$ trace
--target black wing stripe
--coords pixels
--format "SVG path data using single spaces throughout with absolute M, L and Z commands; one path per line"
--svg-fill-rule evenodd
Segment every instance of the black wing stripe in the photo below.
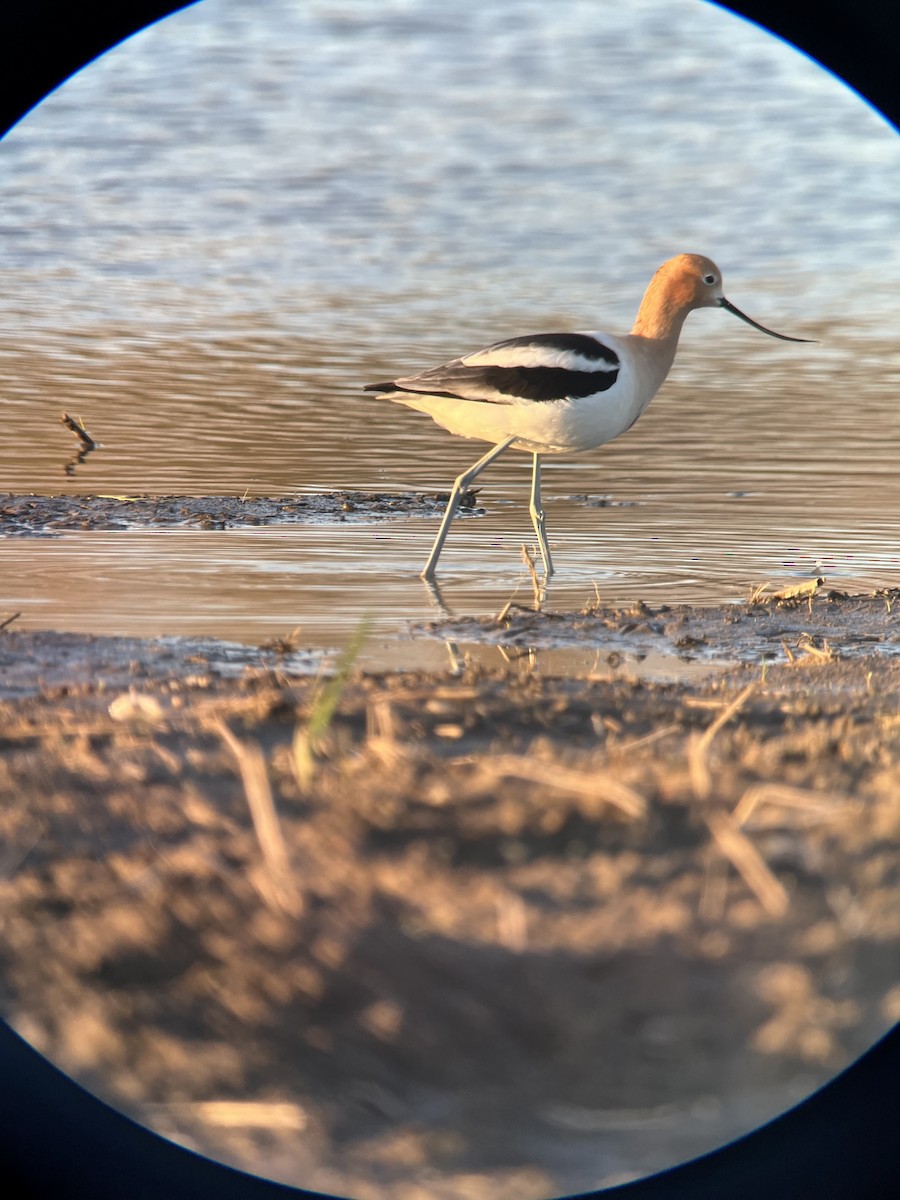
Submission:
M 616 352 L 589 334 L 577 333 L 549 333 L 511 339 L 497 343 L 483 351 L 410 376 L 383 383 L 367 385 L 365 390 L 382 392 L 437 396 L 474 402 L 504 404 L 523 399 L 538 403 L 567 399 L 577 399 L 603 392 L 612 387 L 618 378 L 620 361 Z M 544 350 L 552 360 L 554 355 L 573 358 L 572 366 L 533 363 L 534 355 L 523 352 L 536 350 L 539 360 Z M 515 351 L 520 349 L 525 362 L 517 364 Z M 489 361 L 494 351 L 499 351 L 500 363 Z
M 410 380 L 385 386 L 383 390 L 390 392 L 404 392 L 486 403 L 509 403 L 516 399 L 526 399 L 537 403 L 586 397 L 609 389 L 616 381 L 618 370 L 600 371 L 576 371 L 555 367 L 493 367 L 467 368 L 429 386 L 427 379 Z
M 502 395 L 542 402 L 570 398 L 580 398 L 607 390 L 614 384 L 618 375 L 618 370 L 597 371 L 593 370 L 581 371 L 549 366 L 517 367 L 504 367 L 494 366 L 480 369 L 479 373 L 485 383 Z

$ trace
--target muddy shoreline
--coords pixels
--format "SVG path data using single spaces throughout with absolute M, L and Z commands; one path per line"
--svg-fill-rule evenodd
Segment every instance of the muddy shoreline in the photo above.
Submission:
M 500 1187 L 521 1200 L 623 1180 L 703 1151 L 781 1111 L 866 1049 L 900 1014 L 900 710 L 900 660 L 871 650 L 895 638 L 892 594 L 760 604 L 758 613 L 594 609 L 590 614 L 506 614 L 506 629 L 483 629 L 518 646 L 560 632 L 648 636 L 736 642 L 768 623 L 778 661 L 738 662 L 699 681 L 657 684 L 626 673 L 553 678 L 531 670 L 527 654 L 493 670 L 471 662 L 458 672 L 351 672 L 339 696 L 289 657 L 297 647 L 235 648 L 204 641 L 109 639 L 6 629 L 0 633 L 0 776 L 3 859 L 0 899 L 3 1013 L 39 1048 L 98 1093 L 167 1134 L 238 1165 L 318 1189 L 368 1197 L 483 1197 Z M 472 635 L 473 622 L 430 628 L 430 636 Z M 309 735 L 333 700 L 335 713 L 312 742 Z M 784 650 L 812 629 L 807 647 Z
M 357 491 L 338 491 L 323 493 L 270 497 L 142 495 L 123 496 L 6 494 L 0 497 L 0 537 L 48 537 L 76 531 L 106 531 L 167 528 L 214 530 L 283 525 L 389 519 L 407 515 L 440 514 L 449 499 L 449 492 L 378 493 Z M 470 490 L 461 497 L 461 508 L 474 509 L 478 490 Z
M 492 644 L 513 649 L 580 648 L 606 653 L 615 657 L 662 652 L 689 662 L 720 664 L 790 662 L 805 658 L 825 662 L 900 655 L 900 589 L 882 589 L 866 595 L 851 595 L 825 586 L 825 580 L 812 580 L 781 593 L 760 589 L 744 603 L 704 606 L 638 603 L 618 608 L 597 602 L 577 612 L 554 612 L 509 604 L 497 615 L 443 620 L 413 626 L 413 634 L 460 642 Z

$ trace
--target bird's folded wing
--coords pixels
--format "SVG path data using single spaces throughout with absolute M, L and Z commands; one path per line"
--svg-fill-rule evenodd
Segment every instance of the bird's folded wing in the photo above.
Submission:
M 520 400 L 539 402 L 585 397 L 607 390 L 615 383 L 621 365 L 617 353 L 594 335 L 583 333 L 558 333 L 519 337 L 499 342 L 487 348 L 410 377 L 398 378 L 389 384 L 371 385 L 368 390 L 434 395 L 486 403 L 510 404 Z

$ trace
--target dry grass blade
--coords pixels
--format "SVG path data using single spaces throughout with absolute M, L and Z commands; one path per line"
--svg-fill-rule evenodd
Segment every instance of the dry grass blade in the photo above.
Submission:
M 302 643 L 302 628 L 298 626 L 286 634 L 276 635 L 259 643 L 259 650 L 270 651 L 280 655 L 289 655 L 301 649 Z
M 598 800 L 615 808 L 631 820 L 640 820 L 646 816 L 646 801 L 638 792 L 610 776 L 517 757 L 513 755 L 497 755 L 486 759 L 480 764 L 482 771 L 494 779 L 507 777 L 518 778 L 547 787 L 574 794 L 592 803 Z
M 757 897 L 765 911 L 772 917 L 779 918 L 784 916 L 789 906 L 789 897 L 784 887 L 774 875 L 757 850 L 728 814 L 721 812 L 705 813 L 705 820 L 717 846 L 737 870 L 747 885 Z
M 397 740 L 395 713 L 394 704 L 392 698 L 386 695 L 376 695 L 370 700 L 366 710 L 366 738 L 367 742 L 374 740 L 389 741 L 393 742 Z
M 728 863 L 715 849 L 714 845 L 710 843 L 704 856 L 705 861 L 702 886 L 698 906 L 699 915 L 704 920 L 717 923 L 721 921 L 725 911 L 729 868 Z
M 670 736 L 680 733 L 682 729 L 681 724 L 671 723 L 659 727 L 645 735 L 623 742 L 619 742 L 615 748 L 622 753 L 644 748 Z
M 527 546 L 523 544 L 521 549 L 523 562 L 526 566 L 529 572 L 533 591 L 533 610 L 537 612 L 541 611 L 544 597 L 544 590 L 537 572 L 534 556 L 532 555 Z
M 158 1107 L 169 1115 L 184 1116 L 223 1127 L 240 1128 L 256 1128 L 271 1130 L 303 1131 L 307 1126 L 307 1115 L 299 1105 L 290 1102 L 217 1100 L 182 1103 Z
M 3 619 L 0 623 L 0 632 L 6 629 L 23 614 L 20 610 Z
M 827 640 L 823 638 L 821 647 L 816 646 L 812 635 L 804 632 L 798 640 L 797 645 L 799 650 L 810 659 L 820 662 L 833 662 L 838 656 Z
M 603 603 L 599 587 L 596 581 L 592 580 L 592 585 L 594 592 L 594 596 L 593 601 L 588 601 L 581 611 L 583 615 L 590 615 L 601 612 L 603 608 Z
M 747 603 L 752 605 L 760 602 L 766 596 L 767 590 L 771 585 L 769 581 L 763 583 L 751 586 L 750 592 L 748 596 Z
M 256 835 L 268 873 L 260 877 L 259 888 L 264 900 L 272 907 L 278 907 L 293 916 L 299 916 L 303 908 L 302 898 L 292 875 L 289 857 L 274 802 L 264 754 L 257 741 L 240 741 L 221 718 L 212 720 L 212 725 L 237 761 Z
M 746 826 L 755 811 L 764 804 L 790 810 L 796 813 L 803 823 L 810 824 L 824 817 L 836 815 L 854 806 L 843 797 L 821 793 L 777 783 L 755 784 L 746 790 L 731 814 L 732 819 L 737 826 Z
M 520 613 L 525 614 L 530 617 L 532 613 L 536 611 L 534 604 L 530 605 L 519 604 L 514 598 L 507 601 L 494 619 L 495 623 L 499 626 L 505 626 L 508 631 L 514 616 Z
M 712 789 L 712 782 L 708 764 L 708 752 L 700 734 L 694 733 L 689 737 L 687 744 L 687 759 L 692 791 L 696 799 L 701 801 L 708 799 Z
M 701 741 L 707 748 L 722 727 L 730 721 L 740 710 L 757 689 L 758 683 L 754 680 L 744 688 L 741 692 L 716 718 L 711 724 L 700 736 Z
M 391 698 L 387 696 L 377 696 L 371 700 L 366 710 L 366 751 L 373 754 L 384 764 L 395 769 L 406 759 L 413 755 L 412 744 L 401 741 L 397 734 L 394 705 Z
M 688 741 L 687 751 L 689 772 L 694 795 L 699 800 L 706 800 L 711 793 L 712 783 L 708 765 L 709 748 L 716 735 L 745 704 L 758 687 L 757 681 L 753 681 L 728 705 L 723 710 L 702 734 L 694 734 Z

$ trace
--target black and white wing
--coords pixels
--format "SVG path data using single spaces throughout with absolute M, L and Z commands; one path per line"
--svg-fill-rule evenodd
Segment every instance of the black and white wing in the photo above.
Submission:
M 522 399 L 537 402 L 580 398 L 607 390 L 616 382 L 620 368 L 620 358 L 612 348 L 593 334 L 564 332 L 518 337 L 498 342 L 484 349 L 418 374 L 384 383 L 367 385 L 365 390 L 385 393 L 402 392 L 497 404 L 510 404 Z

